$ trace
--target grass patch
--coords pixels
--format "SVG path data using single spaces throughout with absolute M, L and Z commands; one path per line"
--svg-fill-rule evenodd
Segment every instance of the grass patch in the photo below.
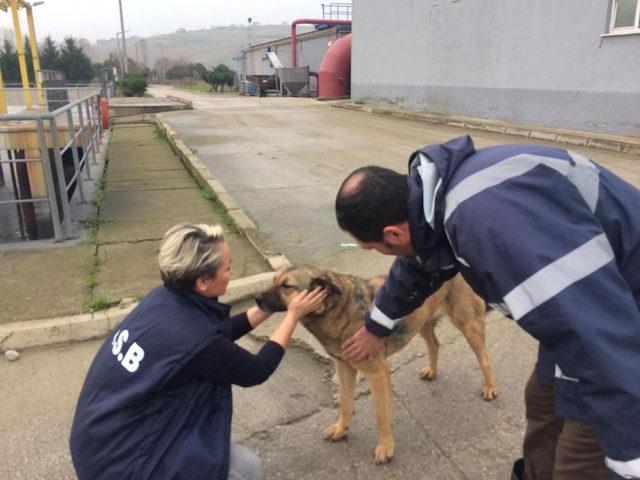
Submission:
M 168 139 L 166 131 L 162 129 L 156 124 L 155 129 L 155 135 L 157 139 L 168 143 Z
M 216 196 L 214 192 L 207 188 L 201 188 L 200 191 L 201 195 L 206 199 L 211 201 L 215 201 L 217 200 Z
M 183 90 L 195 92 L 211 92 L 212 86 L 204 82 L 197 82 L 197 83 L 181 85 L 178 87 Z
M 139 302 L 143 300 L 145 298 L 146 294 L 137 294 L 133 297 Z
M 180 89 L 193 92 L 216 93 L 212 89 L 212 86 L 204 82 L 196 82 L 198 83 L 188 84 L 178 86 Z M 226 85 L 223 85 L 222 92 L 230 92 L 233 91 L 233 88 Z M 216 92 L 220 94 L 221 92 Z
M 89 227 L 90 231 L 88 242 L 90 244 L 95 245 L 99 244 L 97 238 L 100 227 L 108 222 L 109 220 L 99 216 L 100 215 L 96 215 L 85 222 L 85 224 Z
M 85 272 L 85 282 L 88 288 L 91 290 L 97 285 L 97 269 L 100 263 L 100 261 L 97 255 L 93 254 L 86 263 Z
M 87 308 L 92 312 L 106 309 L 112 306 L 115 302 L 109 299 L 106 295 L 100 293 L 92 294 L 87 304 Z

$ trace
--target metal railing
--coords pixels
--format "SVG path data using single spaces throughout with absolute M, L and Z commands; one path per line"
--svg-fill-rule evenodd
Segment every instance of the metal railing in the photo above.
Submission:
M 323 15 L 323 19 L 351 20 L 352 16 L 352 3 L 338 3 L 334 2 L 334 3 L 325 4 L 321 4 L 322 8 Z
M 14 181 L 14 199 L 0 201 L 0 205 L 17 204 L 19 212 L 21 204 L 33 204 L 37 202 L 48 202 L 55 242 L 74 237 L 71 219 L 70 198 L 77 190 L 81 203 L 86 201 L 82 184 L 81 173 L 84 168 L 87 180 L 92 180 L 91 165 L 98 165 L 97 155 L 100 151 L 102 132 L 99 116 L 99 95 L 93 93 L 51 112 L 38 112 L 28 111 L 11 115 L 0 115 L 0 122 L 26 122 L 35 121 L 40 154 L 40 158 L 17 158 L 18 146 L 3 147 L 15 151 L 8 160 L 0 160 L 0 164 L 10 164 L 11 169 L 15 164 L 40 162 L 46 189 L 46 196 L 25 198 L 17 190 Z M 63 162 L 63 156 L 67 151 L 71 152 L 73 163 L 73 171 L 67 170 L 66 177 Z M 67 135 L 66 142 L 62 146 L 59 135 L 66 124 Z M 20 128 L 29 124 L 12 123 L 12 128 Z
M 99 83 L 93 84 L 80 84 L 68 85 L 64 87 L 42 87 L 44 101 L 44 105 L 39 105 L 37 91 L 35 86 L 29 88 L 33 104 L 36 108 L 40 107 L 49 110 L 52 102 L 54 109 L 62 105 L 57 105 L 55 100 L 58 96 L 58 93 L 65 94 L 66 99 L 70 101 L 78 100 L 87 96 L 99 93 L 109 98 L 112 96 L 113 89 L 109 85 L 105 86 Z M 5 84 L 3 91 L 9 113 L 13 113 L 25 110 L 24 89 L 20 86 L 10 86 Z

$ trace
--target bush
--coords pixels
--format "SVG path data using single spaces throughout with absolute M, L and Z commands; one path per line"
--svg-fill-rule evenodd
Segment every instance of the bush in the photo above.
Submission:
M 142 74 L 136 73 L 130 73 L 122 76 L 120 83 L 120 87 L 124 96 L 126 97 L 143 96 L 145 93 L 148 85 L 145 78 Z

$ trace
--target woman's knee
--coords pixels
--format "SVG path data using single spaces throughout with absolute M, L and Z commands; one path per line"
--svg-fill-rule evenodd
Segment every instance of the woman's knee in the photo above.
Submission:
M 229 473 L 229 480 L 262 480 L 262 466 L 260 458 L 252 451 L 247 448 L 231 442 Z

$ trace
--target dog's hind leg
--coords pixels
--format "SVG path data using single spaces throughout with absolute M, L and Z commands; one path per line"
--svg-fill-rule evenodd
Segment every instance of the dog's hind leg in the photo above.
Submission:
M 323 433 L 325 440 L 338 441 L 346 437 L 349 426 L 353 413 L 353 407 L 357 370 L 347 363 L 339 359 L 335 359 L 335 365 L 338 382 L 339 392 L 339 417 L 336 423 L 325 429 Z
M 426 322 L 420 333 L 425 341 L 427 346 L 428 360 L 428 364 L 420 370 L 419 374 L 420 378 L 430 381 L 435 380 L 437 375 L 438 359 L 440 343 L 439 342 L 435 332 L 436 320 Z
M 484 386 L 482 390 L 482 395 L 483 399 L 488 401 L 496 398 L 498 394 L 498 386 L 486 348 L 484 315 L 469 315 L 469 310 L 461 311 L 457 311 L 454 309 L 450 316 L 452 322 L 463 334 L 476 357 L 483 374 L 484 380 Z
M 375 412 L 378 431 L 378 444 L 375 450 L 375 464 L 386 463 L 394 456 L 395 445 L 392 434 L 392 413 L 391 409 L 392 399 L 392 392 L 390 378 L 390 371 L 388 363 L 386 359 L 380 358 L 375 361 L 374 368 L 369 368 L 363 373 L 367 379 L 371 390 Z

